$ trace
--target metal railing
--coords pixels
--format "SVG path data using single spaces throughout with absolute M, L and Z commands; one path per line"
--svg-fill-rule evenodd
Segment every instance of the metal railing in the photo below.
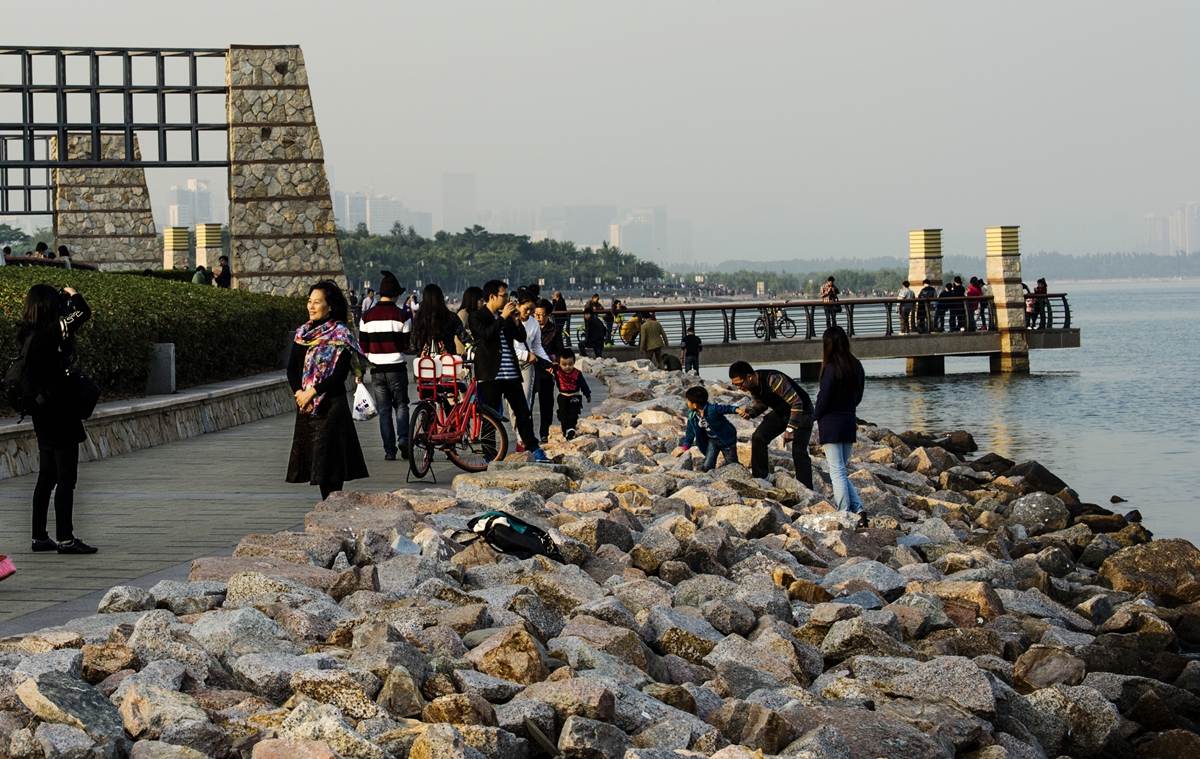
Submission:
M 895 298 L 844 299 L 833 303 L 811 300 L 675 305 L 636 304 L 623 312 L 626 321 L 639 313 L 653 312 L 663 327 L 672 346 L 677 346 L 690 327 L 702 341 L 722 343 L 820 339 L 827 326 L 837 323 L 852 337 L 885 337 L 907 333 L 901 309 L 911 306 L 911 332 L 926 333 L 994 329 L 996 314 L 994 298 L 990 296 L 959 297 L 901 301 Z M 1070 309 L 1066 294 L 1032 295 L 1043 308 L 1029 315 L 1043 314 L 1043 318 L 1033 318 L 1031 329 L 1043 321 L 1046 329 L 1070 329 Z M 581 309 L 568 310 L 571 340 L 574 344 L 583 319 Z M 625 345 L 615 327 L 612 342 L 618 346 Z M 593 317 L 604 320 L 604 311 Z

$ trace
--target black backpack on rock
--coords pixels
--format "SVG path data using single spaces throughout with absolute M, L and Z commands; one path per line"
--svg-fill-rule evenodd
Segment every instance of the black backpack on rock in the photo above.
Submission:
M 477 535 L 495 550 L 524 560 L 540 554 L 560 563 L 566 562 L 553 540 L 545 531 L 505 512 L 490 510 L 471 519 L 468 523 L 468 529 Z

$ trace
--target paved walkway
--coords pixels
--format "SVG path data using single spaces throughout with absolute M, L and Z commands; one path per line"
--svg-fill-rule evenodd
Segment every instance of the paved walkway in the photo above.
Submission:
M 319 500 L 317 488 L 284 482 L 295 417 L 289 414 L 119 456 L 80 464 L 74 516 L 75 534 L 101 551 L 86 557 L 30 552 L 31 495 L 37 474 L 0 481 L 0 552 L 12 556 L 18 574 L 0 583 L 0 637 L 36 630 L 94 613 L 102 594 L 114 585 L 127 584 L 148 588 L 163 579 L 186 580 L 192 559 L 212 555 L 229 555 L 244 535 L 272 533 L 296 528 Z M 371 477 L 347 483 L 347 489 L 383 493 L 406 487 L 446 487 L 461 470 L 439 455 L 433 469 L 437 482 L 406 483 L 407 461 L 384 462 L 377 421 L 356 423 Z M 605 384 L 592 379 L 593 407 L 606 398 Z M 515 449 L 516 436 L 510 426 L 510 451 Z M 49 531 L 54 535 L 52 506 Z

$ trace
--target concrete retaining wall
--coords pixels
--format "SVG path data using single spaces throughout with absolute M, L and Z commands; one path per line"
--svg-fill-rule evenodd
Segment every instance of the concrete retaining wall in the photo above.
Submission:
M 80 446 L 80 461 L 91 461 L 193 437 L 285 413 L 294 409 L 294 400 L 282 371 L 248 378 L 193 388 L 175 394 L 101 404 L 85 424 L 88 440 Z M 38 472 L 39 464 L 36 438 L 30 420 L 7 419 L 0 422 L 0 479 Z

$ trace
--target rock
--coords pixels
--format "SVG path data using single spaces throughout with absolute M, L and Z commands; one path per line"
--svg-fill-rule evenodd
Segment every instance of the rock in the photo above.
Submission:
M 895 677 L 888 687 L 889 692 L 901 696 L 932 701 L 950 700 L 968 711 L 985 718 L 990 718 L 995 712 L 995 698 L 988 678 L 972 660 L 959 656 L 943 656 L 919 665 L 913 672 Z
M 342 538 L 328 533 L 314 532 L 283 532 L 270 535 L 248 535 L 241 539 L 232 556 L 239 557 L 270 556 L 297 564 L 306 564 L 323 568 L 329 568 L 337 555 L 345 549 Z
M 466 657 L 479 671 L 497 678 L 526 685 L 544 680 L 549 674 L 544 651 L 533 637 L 521 628 L 508 628 L 493 635 L 470 651 Z
M 316 706 L 310 701 L 303 699 L 277 727 L 279 737 L 297 740 L 323 741 L 335 752 L 348 759 L 388 759 L 383 750 L 354 730 L 337 709 L 329 705 Z
M 493 707 L 483 697 L 473 694 L 454 694 L 436 698 L 425 707 L 421 717 L 427 722 L 443 722 L 457 724 L 497 726 L 497 722 Z
M 1007 516 L 1009 524 L 1018 524 L 1023 526 L 1033 534 L 1037 534 L 1065 529 L 1071 521 L 1070 513 L 1060 499 L 1043 492 L 1036 492 L 1021 497 L 1010 504 Z
M 194 749 L 159 741 L 142 740 L 135 743 L 130 754 L 130 759 L 204 759 L 205 754 Z M 291 759 L 300 759 L 302 754 Z
M 1083 681 L 1087 669 L 1085 663 L 1065 650 L 1047 645 L 1033 645 L 1016 660 L 1012 678 L 1013 686 L 1020 693 L 1029 693 L 1058 683 L 1069 686 L 1079 685 Z
M 139 671 L 122 679 L 109 699 L 116 705 L 120 707 L 129 689 L 135 684 L 140 683 L 156 686 L 171 691 L 177 691 L 181 688 L 187 669 L 182 663 L 171 660 L 159 660 L 148 664 Z
M 466 744 L 461 734 L 451 725 L 441 724 L 427 726 L 413 744 L 409 754 L 409 759 L 487 759 L 478 750 Z
M 820 585 L 826 589 L 850 579 L 856 579 L 867 583 L 890 600 L 894 600 L 902 594 L 909 580 L 889 567 L 876 561 L 847 562 L 832 570 L 821 580 Z
M 1093 688 L 1083 686 L 1069 687 L 1059 683 L 1025 696 L 1032 706 L 1065 722 L 1069 729 L 1066 748 L 1069 755 L 1083 757 L 1093 756 L 1101 752 L 1120 726 L 1120 716 L 1116 707 Z
M 21 661 L 15 668 L 16 674 L 33 677 L 50 672 L 58 672 L 66 674 L 75 679 L 82 679 L 83 673 L 83 654 L 81 650 L 69 649 L 61 649 L 47 651 L 30 656 Z
M 643 644 L 637 633 L 623 627 L 619 627 L 588 616 L 573 618 L 562 630 L 561 637 L 578 637 L 587 641 L 599 650 L 612 655 L 640 669 L 646 670 L 647 664 Z
M 191 696 L 154 685 L 139 682 L 132 685 L 125 694 L 120 710 L 125 729 L 135 738 L 155 739 L 160 737 L 165 726 L 191 720 L 207 722 L 209 717 Z
M 843 738 L 848 749 L 848 756 L 854 759 L 873 759 L 878 756 L 890 759 L 946 759 L 946 751 L 941 744 L 900 720 L 877 711 L 873 712 L 862 709 L 819 706 L 792 711 L 790 715 L 790 723 L 794 728 L 806 732 L 825 726 L 835 729 Z
M 573 715 L 564 721 L 557 746 L 565 759 L 610 759 L 614 757 L 624 757 L 627 750 L 632 749 L 633 745 L 622 731 L 612 725 L 599 721 Z
M 605 594 L 598 584 L 578 567 L 571 565 L 566 565 L 549 572 L 540 572 L 523 579 L 547 607 L 554 609 L 563 614 L 569 614 L 576 606 L 601 599 Z
M 996 590 L 996 594 L 1002 601 L 1004 609 L 1011 613 L 1015 612 L 1045 619 L 1055 619 L 1060 621 L 1070 630 L 1078 632 L 1090 632 L 1096 628 L 1090 621 L 1060 605 L 1048 596 L 1035 588 L 1022 591 L 1017 591 L 1001 588 Z
M 559 529 L 563 534 L 588 546 L 592 551 L 596 551 L 602 545 L 612 545 L 624 552 L 629 552 L 633 547 L 634 543 L 629 528 L 612 519 L 582 519 L 562 525 Z
M 749 667 L 768 674 L 780 681 L 789 684 L 798 684 L 798 680 L 791 667 L 797 657 L 794 649 L 788 650 L 789 657 L 781 657 L 777 653 L 760 648 L 738 635 L 730 635 L 723 638 L 703 660 L 704 664 L 719 669 L 723 663 L 730 662 Z
M 74 678 L 59 672 L 47 672 L 27 680 L 17 687 L 16 694 L 22 704 L 45 722 L 70 725 L 83 730 L 94 740 L 101 743 L 115 743 L 124 739 L 124 725 L 121 716 L 116 707 L 93 687 Z
M 1046 493 L 1057 493 L 1069 487 L 1064 482 L 1036 461 L 1030 460 L 1015 464 L 1002 474 L 1006 477 L 1011 478 L 1019 476 L 1024 478 L 1031 488 Z
M 316 702 L 335 706 L 345 715 L 357 720 L 384 716 L 384 710 L 372 698 L 352 674 L 343 670 L 322 670 L 314 669 L 297 671 L 291 676 L 289 684 L 293 692 L 311 698 Z M 375 679 L 373 675 L 367 674 L 368 678 Z
M 291 643 L 292 639 L 280 625 L 257 609 L 251 608 L 242 608 L 233 610 L 209 613 L 204 615 L 192 625 L 191 634 L 206 650 L 220 661 L 228 662 L 235 645 L 248 641 L 256 642 L 277 640 Z
M 701 663 L 723 638 L 720 632 L 702 618 L 695 617 L 670 607 L 656 606 L 650 608 L 647 620 L 657 650 L 663 654 L 672 654 L 692 663 Z
M 991 620 L 1005 613 L 1005 606 L 993 588 L 988 583 L 958 581 L 936 582 L 913 581 L 908 584 L 906 592 L 910 594 L 928 594 L 947 600 L 955 599 L 970 602 L 978 609 L 978 616 L 984 620 Z
M 750 703 L 737 699 L 731 699 L 721 708 L 707 716 L 706 721 L 718 729 L 733 743 L 768 754 L 775 754 L 790 742 L 793 736 L 786 721 L 777 713 L 756 703 Z
M 213 581 L 193 582 L 182 582 L 163 580 L 149 590 L 156 600 L 158 608 L 167 609 L 177 616 L 202 613 L 221 605 L 225 600 L 227 588 L 226 583 Z
M 82 650 L 82 673 L 84 681 L 94 685 L 121 670 L 130 669 L 140 669 L 141 663 L 136 652 L 131 648 L 125 645 L 116 643 L 108 643 L 101 645 L 85 645 Z
M 331 657 L 324 654 L 316 654 L 299 656 L 284 654 L 248 654 L 239 658 L 232 667 L 232 673 L 242 688 L 265 698 L 277 704 L 282 704 L 290 698 L 293 693 L 291 683 L 292 676 L 301 670 L 337 669 L 337 662 Z
M 82 730 L 72 725 L 43 723 L 37 726 L 34 736 L 34 740 L 39 746 L 43 755 L 48 758 L 55 757 L 87 757 L 91 755 L 91 749 L 95 746 L 95 742 Z
M 572 678 L 566 680 L 536 683 L 529 686 L 514 698 L 512 704 L 524 700 L 533 700 L 548 704 L 553 708 L 560 722 L 572 715 L 576 715 L 591 719 L 611 722 L 615 715 L 615 703 L 613 693 L 603 686 L 585 678 Z
M 115 586 L 107 591 L 100 603 L 97 610 L 98 614 L 145 611 L 155 608 L 156 601 L 153 595 L 145 589 L 129 586 Z
M 377 703 L 395 717 L 410 717 L 420 714 L 426 706 L 420 690 L 420 684 L 403 665 L 395 665 L 388 674 L 376 699 Z
M 1140 745 L 1138 751 L 1138 759 L 1176 759 L 1180 757 L 1192 757 L 1200 755 L 1200 736 L 1193 732 L 1182 729 L 1174 729 L 1162 733 L 1156 737 Z
M 197 559 L 192 562 L 188 582 L 211 581 L 229 583 L 234 576 L 243 573 L 252 573 L 287 580 L 303 586 L 324 592 L 328 591 L 338 579 L 339 573 L 307 564 L 298 564 L 275 557 L 267 556 L 253 557 L 209 557 Z
M 566 475 L 550 471 L 534 466 L 513 470 L 489 471 L 484 472 L 459 474 L 452 480 L 452 488 L 458 490 L 461 485 L 475 485 L 481 488 L 503 488 L 513 491 L 530 491 L 544 498 L 550 498 L 560 492 L 572 493 L 570 482 Z
M 455 670 L 451 675 L 459 692 L 478 695 L 493 703 L 506 702 L 525 689 L 523 684 L 495 677 L 484 673 L 471 670 Z
M 182 722 L 172 722 L 163 727 L 160 740 L 165 743 L 189 748 L 207 756 L 228 756 L 232 747 L 232 741 L 229 735 L 221 728 L 207 721 L 187 720 Z
M 293 740 L 283 739 L 268 739 L 256 743 L 253 748 L 252 759 L 339 759 L 339 755 L 335 752 L 324 741 Z
M 860 617 L 834 623 L 825 636 L 820 646 L 822 653 L 827 660 L 840 661 L 856 656 L 914 657 L 915 653 L 911 648 L 897 641 L 889 635 Z
M 745 636 L 753 629 L 757 620 L 754 611 L 748 606 L 740 601 L 729 599 L 721 599 L 706 603 L 701 609 L 703 617 L 715 629 L 723 635 L 736 634 Z
M 136 651 L 143 664 L 163 660 L 173 660 L 184 664 L 193 679 L 202 682 L 207 680 L 212 659 L 198 642 L 189 636 L 178 634 L 170 626 L 177 621 L 169 611 L 158 609 L 144 614 L 138 621 L 128 639 L 127 644 Z
M 555 709 L 548 704 L 538 701 L 528 700 L 515 700 L 506 704 L 500 704 L 494 707 L 499 728 L 507 731 L 515 735 L 533 740 L 533 736 L 528 734 L 524 722 L 527 719 L 546 735 L 553 735 L 555 731 Z
M 1125 548 L 1107 558 L 1100 567 L 1099 576 L 1114 589 L 1135 594 L 1146 592 L 1173 603 L 1192 603 L 1200 600 L 1200 551 L 1188 541 L 1181 539 L 1165 539 Z

